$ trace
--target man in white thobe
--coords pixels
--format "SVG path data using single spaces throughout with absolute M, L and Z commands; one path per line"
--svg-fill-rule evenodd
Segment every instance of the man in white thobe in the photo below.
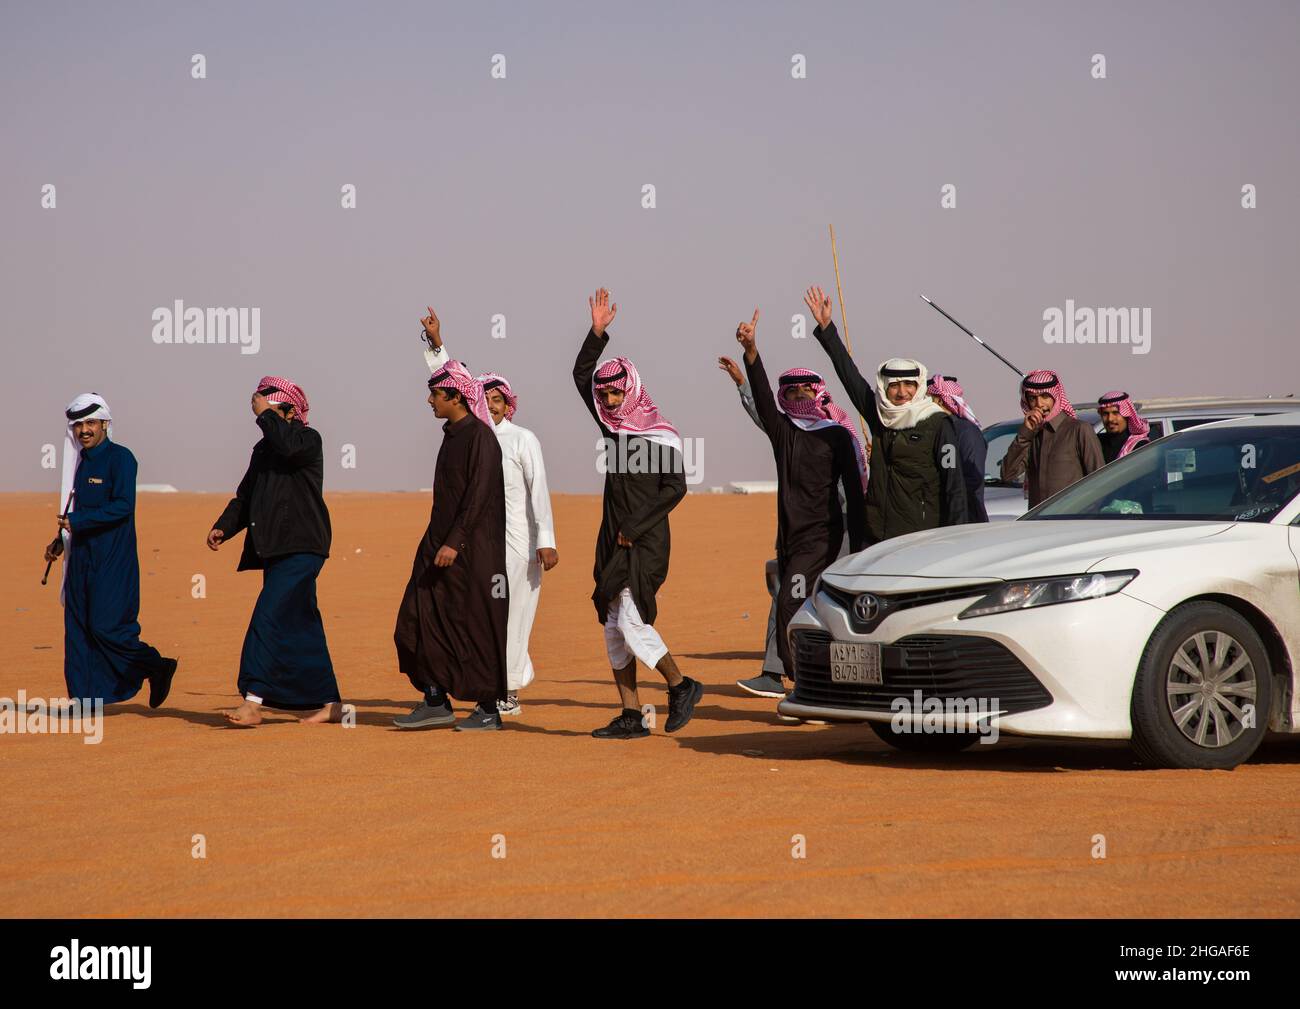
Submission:
M 482 383 L 501 449 L 506 503 L 506 554 L 509 607 L 507 638 L 507 697 L 497 704 L 502 715 L 517 715 L 522 711 L 517 693 L 534 679 L 534 669 L 527 649 L 540 595 L 542 573 L 559 563 L 541 445 L 534 433 L 512 422 L 518 401 L 506 378 L 492 372 L 477 376 Z M 440 336 L 440 324 L 432 308 L 422 321 L 428 346 L 424 353 L 431 373 L 442 369 L 450 358 Z

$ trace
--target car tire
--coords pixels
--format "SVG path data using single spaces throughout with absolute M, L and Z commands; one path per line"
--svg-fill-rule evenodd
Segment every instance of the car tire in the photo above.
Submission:
M 1271 668 L 1266 648 L 1254 627 L 1237 612 L 1221 604 L 1206 601 L 1187 604 L 1170 612 L 1155 629 L 1140 659 L 1131 700 L 1132 746 L 1141 762 L 1155 768 L 1230 769 L 1249 758 L 1259 746 L 1267 730 L 1272 698 Z M 1250 703 L 1254 705 L 1253 718 L 1243 717 Z
M 897 732 L 889 722 L 869 721 L 869 726 L 882 741 L 902 751 L 928 753 L 952 753 L 964 750 L 980 739 L 980 732 L 941 732 L 937 733 L 915 732 Z

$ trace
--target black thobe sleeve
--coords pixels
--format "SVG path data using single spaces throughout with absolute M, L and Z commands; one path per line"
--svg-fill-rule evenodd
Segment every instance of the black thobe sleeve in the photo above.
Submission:
M 257 423 L 263 434 L 263 440 L 271 453 L 292 465 L 304 465 L 321 452 L 321 439 L 319 433 L 299 422 L 288 422 L 276 408 L 263 411 L 257 418 Z
M 746 371 L 755 405 L 763 430 L 776 450 L 788 432 L 788 427 L 777 407 L 760 354 L 756 353 L 752 365 L 746 357 L 745 363 Z
M 840 339 L 835 325 L 832 321 L 827 328 L 817 327 L 813 334 L 830 359 L 837 376 L 843 385 L 852 403 L 867 424 L 873 439 L 881 435 L 884 430 L 877 407 L 874 388 L 863 376 Z
M 488 444 L 481 435 L 485 433 L 495 441 L 495 434 L 485 428 L 483 432 L 476 431 L 469 444 L 464 465 L 468 474 L 464 491 L 460 499 L 458 509 L 444 543 L 459 552 L 464 550 L 469 542 L 480 532 L 480 527 L 487 517 L 489 506 L 489 496 L 492 491 L 492 473 L 501 473 L 501 461 L 499 451 L 495 459 L 486 451 Z M 475 420 L 476 425 L 483 422 Z
M 985 481 L 987 454 L 987 444 L 979 428 L 972 422 L 954 422 L 957 430 L 963 473 L 963 480 L 968 493 L 968 500 L 979 500 Z M 976 520 L 977 516 L 969 515 L 968 520 Z
M 836 473 L 844 492 L 847 529 L 851 553 L 861 550 L 868 546 L 866 524 L 865 495 L 859 463 L 853 437 L 846 432 L 844 437 L 835 439 L 835 457 Z
M 950 417 L 944 416 L 934 448 L 934 462 L 940 478 L 940 524 L 944 526 L 963 524 L 969 521 L 966 504 L 966 489 L 963 474 L 961 448 L 953 421 Z
M 656 492 L 648 498 L 640 509 L 623 523 L 623 528 L 619 530 L 627 539 L 635 543 L 643 533 L 665 518 L 685 495 L 687 489 L 681 455 L 676 449 L 662 448 L 661 458 L 672 452 L 672 463 L 660 466 L 659 482 Z
M 598 336 L 590 328 L 576 357 L 573 372 L 573 378 L 579 394 L 588 410 L 604 433 L 608 433 L 596 409 L 593 394 L 594 374 L 602 352 L 608 341 L 608 330 L 604 336 Z

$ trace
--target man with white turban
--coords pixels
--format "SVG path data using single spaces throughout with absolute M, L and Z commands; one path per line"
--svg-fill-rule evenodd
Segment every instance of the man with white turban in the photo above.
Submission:
M 874 389 L 868 384 L 841 341 L 831 317 L 831 300 L 820 287 L 813 286 L 805 293 L 805 300 L 818 324 L 813 334 L 830 358 L 841 383 L 871 431 L 870 476 L 866 496 L 867 528 L 870 543 L 912 532 L 969 522 L 959 440 L 950 415 L 927 395 L 927 369 L 918 360 L 891 358 L 878 367 Z
M 161 656 L 158 650 L 140 640 L 139 609 L 139 568 L 134 520 L 137 462 L 130 450 L 110 440 L 112 416 L 105 399 L 93 393 L 78 395 L 66 408 L 66 435 L 60 496 L 64 511 L 58 520 L 62 538 L 46 551 L 47 562 L 61 553 L 64 557 L 63 598 L 65 622 L 64 674 L 69 698 L 110 704 L 135 697 L 147 679 L 150 684 L 149 706 L 157 708 L 167 698 L 178 660 Z

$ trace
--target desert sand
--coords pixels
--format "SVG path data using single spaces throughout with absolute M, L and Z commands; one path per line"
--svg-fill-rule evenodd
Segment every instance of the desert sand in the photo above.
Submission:
M 321 607 L 344 699 L 357 705 L 356 727 L 306 726 L 281 713 L 253 731 L 226 728 L 220 711 L 233 706 L 239 649 L 261 576 L 236 572 L 238 541 L 214 555 L 202 543 L 225 498 L 215 495 L 141 495 L 138 510 L 144 639 L 183 660 L 170 699 L 155 712 L 140 698 L 111 709 L 98 746 L 73 735 L 0 735 L 0 905 L 8 916 L 743 916 L 1282 916 L 1300 907 L 1300 740 L 1270 740 L 1251 763 L 1231 772 L 1146 771 L 1136 767 L 1124 745 L 1012 739 L 947 758 L 892 752 L 864 727 L 780 725 L 771 702 L 743 695 L 733 682 L 758 670 L 767 608 L 762 571 L 774 538 L 773 497 L 691 495 L 671 517 L 675 553 L 657 624 L 684 668 L 707 686 L 694 721 L 674 737 L 661 732 L 667 697 L 655 673 L 642 670 L 642 698 L 659 706 L 660 726 L 650 739 L 611 743 L 588 737 L 619 708 L 589 592 L 598 498 L 555 497 L 561 565 L 546 577 L 532 648 L 539 679 L 522 694 L 523 714 L 499 733 L 400 732 L 389 721 L 417 698 L 393 664 L 392 621 L 429 508 L 426 494 L 332 494 L 334 550 L 320 581 Z M 40 550 L 54 533 L 54 494 L 1 495 L 0 697 L 62 697 L 62 621 L 56 572 L 42 589 Z M 205 578 L 205 598 L 192 594 L 196 574 Z M 1092 857 L 1103 834 L 1107 857 Z

